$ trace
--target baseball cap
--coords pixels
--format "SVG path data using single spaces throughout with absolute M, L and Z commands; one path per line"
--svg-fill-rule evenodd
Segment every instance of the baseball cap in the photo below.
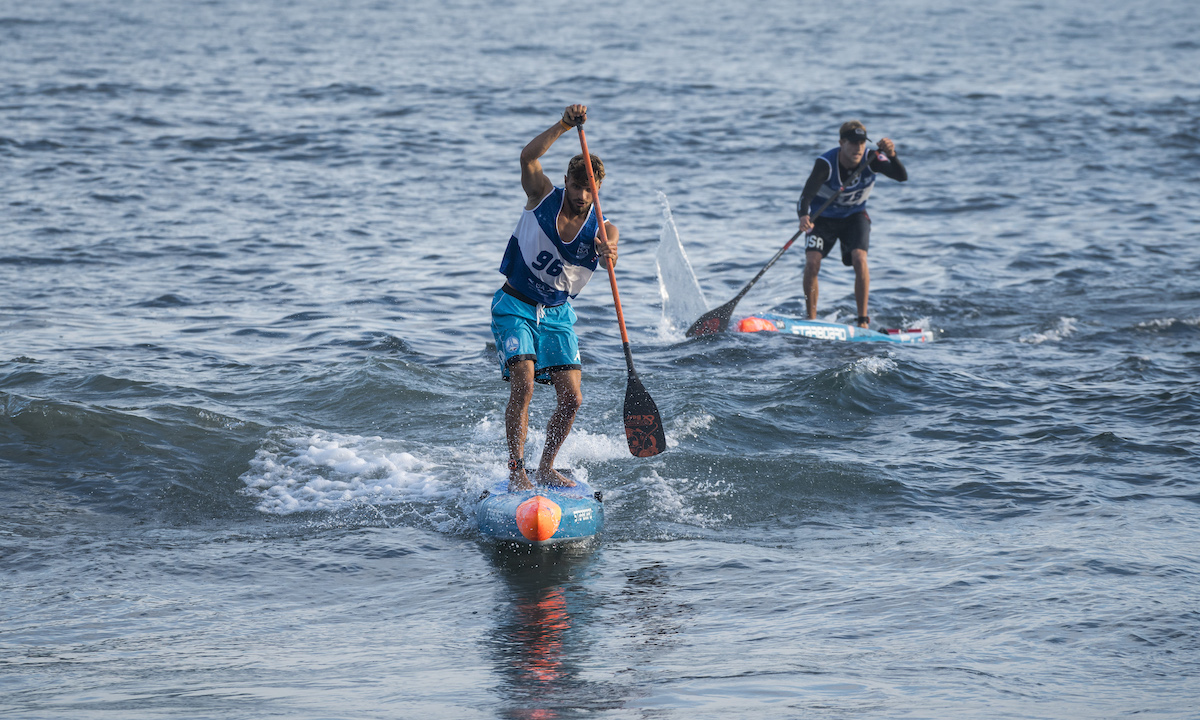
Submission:
M 853 142 L 865 142 L 869 141 L 866 130 L 861 127 L 849 127 L 841 130 L 840 135 L 840 139 L 849 140 Z

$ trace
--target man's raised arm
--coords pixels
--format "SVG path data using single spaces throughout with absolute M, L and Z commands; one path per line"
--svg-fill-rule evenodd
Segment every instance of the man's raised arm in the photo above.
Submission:
M 561 120 L 541 133 L 528 143 L 521 153 L 521 182 L 528 199 L 527 209 L 533 209 L 553 188 L 553 183 L 545 174 L 539 160 L 562 134 L 586 121 L 586 106 L 575 104 L 567 107 Z

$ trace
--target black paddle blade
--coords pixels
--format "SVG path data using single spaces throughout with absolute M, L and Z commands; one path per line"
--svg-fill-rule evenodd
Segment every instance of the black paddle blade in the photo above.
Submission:
M 702 315 L 686 332 L 686 337 L 700 337 L 724 332 L 728 327 L 735 303 L 727 303 Z
M 631 373 L 628 380 L 624 406 L 624 423 L 630 453 L 637 457 L 650 457 L 663 452 L 667 446 L 661 417 L 655 403 L 636 375 Z

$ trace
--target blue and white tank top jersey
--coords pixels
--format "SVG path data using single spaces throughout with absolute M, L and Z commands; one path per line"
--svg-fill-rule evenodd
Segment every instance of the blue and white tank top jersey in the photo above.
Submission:
M 510 285 L 528 298 L 546 306 L 557 306 L 576 296 L 590 279 L 598 264 L 595 242 L 599 229 L 593 204 L 586 220 L 574 239 L 564 242 L 557 231 L 557 219 L 562 204 L 564 189 L 556 186 L 533 210 L 524 210 L 513 231 L 499 269 L 507 278 Z
M 862 171 L 854 183 L 845 187 L 840 196 L 822 213 L 822 217 L 833 218 L 845 218 L 865 210 L 868 198 L 875 182 L 876 174 L 869 167 L 869 157 L 864 154 Z M 812 204 L 814 212 L 836 193 L 846 178 L 841 178 L 838 158 L 839 148 L 835 147 L 820 156 L 830 167 L 830 178 L 821 186 Z

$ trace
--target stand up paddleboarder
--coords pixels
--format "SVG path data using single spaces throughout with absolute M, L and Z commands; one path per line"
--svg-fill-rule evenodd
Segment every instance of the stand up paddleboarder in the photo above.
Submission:
M 499 269 L 508 279 L 492 298 L 491 321 L 503 378 L 511 385 L 505 416 L 510 491 L 530 489 L 533 485 L 525 470 L 524 449 L 528 425 L 528 412 L 535 382 L 554 385 L 558 401 L 547 427 L 545 444 L 535 478 L 540 484 L 572 487 L 575 483 L 554 469 L 554 459 L 569 433 L 581 401 L 581 361 L 574 326 L 576 316 L 569 302 L 586 285 L 602 258 L 617 258 L 618 228 L 604 220 L 608 244 L 602 241 L 582 153 L 570 159 L 562 187 L 556 187 L 543 171 L 540 159 L 560 136 L 586 122 L 586 106 L 576 104 L 566 108 L 561 119 L 527 144 L 520 155 L 522 187 L 527 197 L 525 208 L 511 235 Z M 597 156 L 591 154 L 591 165 L 598 188 L 604 176 L 604 165 Z
M 867 200 L 878 173 L 901 182 L 907 180 L 907 171 L 896 155 L 894 143 L 886 137 L 877 141 L 878 150 L 866 151 L 867 133 L 861 121 L 851 120 L 841 125 L 839 145 L 818 157 L 799 199 L 797 207 L 801 232 L 807 232 L 803 285 L 808 319 L 817 319 L 818 277 L 822 260 L 840 239 L 842 263 L 855 269 L 855 295 L 858 315 L 854 321 L 859 327 L 868 328 L 869 271 L 867 257 L 871 221 L 866 211 Z M 815 221 L 809 216 L 813 205 L 819 206 L 832 197 L 836 197 Z

